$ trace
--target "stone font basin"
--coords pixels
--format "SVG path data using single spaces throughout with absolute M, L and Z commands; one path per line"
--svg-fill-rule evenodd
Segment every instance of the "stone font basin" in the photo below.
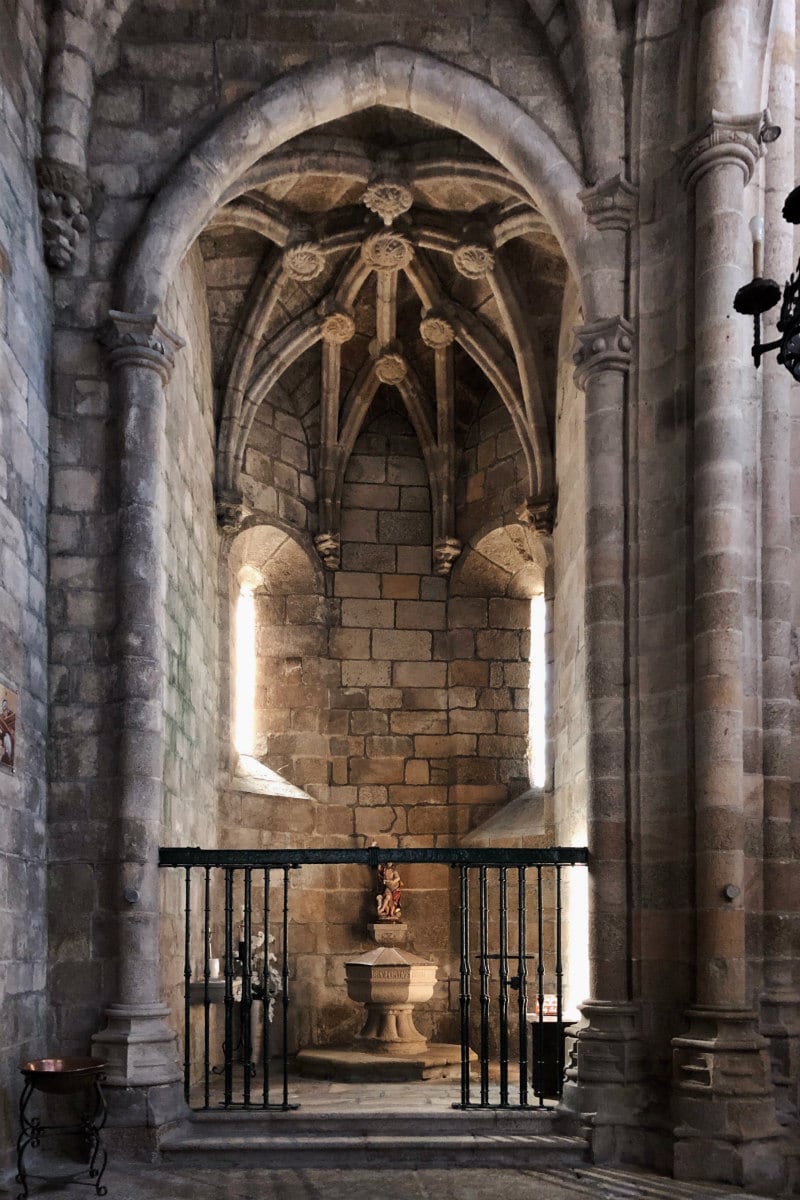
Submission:
M 418 1053 L 427 1046 L 426 1040 L 415 1027 L 413 1020 L 414 1005 L 427 1002 L 432 997 L 437 973 L 437 965 L 409 952 L 392 947 L 381 947 L 346 963 L 345 968 L 348 997 L 366 1007 L 366 1022 L 356 1041 L 357 1046 L 378 1054 L 399 1055 Z

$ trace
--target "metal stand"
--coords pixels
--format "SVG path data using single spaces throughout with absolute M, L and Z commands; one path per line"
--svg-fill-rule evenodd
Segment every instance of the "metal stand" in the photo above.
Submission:
M 95 1106 L 76 1124 L 43 1125 L 38 1117 L 30 1117 L 27 1112 L 29 1101 L 37 1087 L 27 1078 L 20 1100 L 20 1131 L 17 1141 L 17 1169 L 16 1182 L 22 1185 L 22 1189 L 16 1200 L 28 1200 L 28 1179 L 36 1179 L 47 1183 L 72 1184 L 93 1187 L 97 1196 L 105 1196 L 108 1190 L 101 1182 L 107 1163 L 107 1153 L 101 1139 L 101 1132 L 107 1120 L 107 1106 L 100 1084 L 100 1078 L 96 1075 L 87 1081 L 85 1090 L 91 1090 Z M 25 1168 L 25 1156 L 29 1146 L 37 1150 L 43 1135 L 51 1133 L 81 1136 L 89 1154 L 89 1164 L 78 1172 L 53 1175 L 29 1174 Z

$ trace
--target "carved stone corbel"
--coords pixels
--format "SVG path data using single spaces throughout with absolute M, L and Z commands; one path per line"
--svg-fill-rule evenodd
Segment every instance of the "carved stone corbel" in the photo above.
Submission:
M 517 508 L 517 514 L 521 523 L 530 526 L 534 532 L 546 535 L 552 535 L 554 527 L 556 508 L 556 503 L 554 498 L 544 500 L 534 497 L 529 497 Z
M 240 492 L 232 490 L 217 493 L 215 502 L 217 523 L 221 533 L 236 534 L 241 528 L 244 512 L 243 498 Z
M 316 549 L 325 568 L 331 572 L 339 570 L 341 563 L 341 538 L 339 532 L 325 531 L 315 536 L 314 543 Z
M 36 163 L 39 207 L 41 211 L 45 256 L 48 265 L 59 270 L 65 270 L 71 266 L 81 237 L 89 228 L 93 202 L 92 186 L 84 174 L 76 168 L 52 159 L 42 158 Z
M 459 538 L 449 536 L 435 539 L 433 546 L 433 569 L 435 574 L 441 576 L 449 576 L 453 565 L 462 552 L 462 543 Z

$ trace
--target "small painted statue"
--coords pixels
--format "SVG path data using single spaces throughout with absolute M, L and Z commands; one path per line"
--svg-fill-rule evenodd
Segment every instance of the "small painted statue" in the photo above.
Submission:
M 401 894 L 403 883 L 392 862 L 378 865 L 378 873 L 381 890 L 376 897 L 377 903 L 377 914 L 379 922 L 398 922 L 402 920 L 401 907 Z

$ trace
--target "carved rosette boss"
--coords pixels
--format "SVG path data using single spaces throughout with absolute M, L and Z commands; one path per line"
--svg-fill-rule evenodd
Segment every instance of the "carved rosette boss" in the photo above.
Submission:
M 325 261 L 323 252 L 317 243 L 310 240 L 302 240 L 288 246 L 283 252 L 283 267 L 286 274 L 292 279 L 298 282 L 304 282 L 314 280 L 322 273 Z
M 394 271 L 406 268 L 414 256 L 414 247 L 405 235 L 391 230 L 384 230 L 373 234 L 366 238 L 362 245 L 361 252 L 363 261 L 372 269 Z
M 362 197 L 363 202 L 366 208 L 380 216 L 386 226 L 391 225 L 394 220 L 412 207 L 413 197 L 411 190 L 402 182 L 383 179 L 377 179 L 369 184 Z
M 89 228 L 89 213 L 92 207 L 92 187 L 86 177 L 74 167 L 49 159 L 40 159 L 37 164 L 38 199 L 42 215 L 42 227 L 46 262 L 52 267 L 63 271 L 72 264 L 81 237 Z
M 460 274 L 466 278 L 475 280 L 483 278 L 494 270 L 495 260 L 494 251 L 488 246 L 475 241 L 469 241 L 459 245 L 453 253 L 453 263 Z
M 396 353 L 385 353 L 376 360 L 375 371 L 378 379 L 383 383 L 389 385 L 397 385 L 405 379 L 407 372 L 407 366 L 403 357 Z
M 434 350 L 443 349 L 452 344 L 455 338 L 455 332 L 450 322 L 444 317 L 434 313 L 426 313 L 420 325 L 420 334 L 425 345 Z
M 324 342 L 335 345 L 341 345 L 351 340 L 355 333 L 355 323 L 353 317 L 343 311 L 330 312 L 323 320 L 321 337 Z

